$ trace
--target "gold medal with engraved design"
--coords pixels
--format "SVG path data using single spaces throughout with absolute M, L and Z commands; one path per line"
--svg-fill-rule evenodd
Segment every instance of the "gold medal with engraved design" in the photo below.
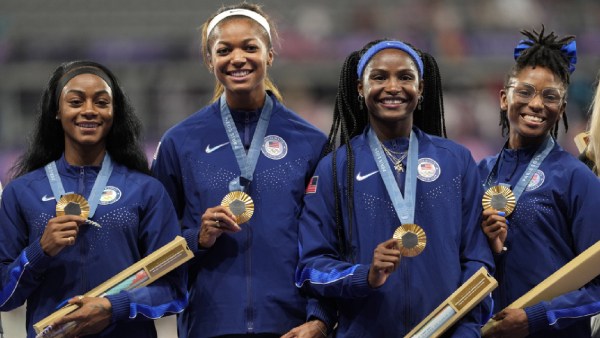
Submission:
M 397 240 L 401 251 L 403 256 L 409 257 L 413 257 L 419 255 L 425 248 L 427 240 L 425 232 L 422 228 L 415 224 L 403 224 L 396 229 L 392 237 Z
M 241 191 L 234 191 L 227 194 L 222 200 L 221 205 L 226 207 L 236 216 L 237 224 L 241 224 L 246 222 L 252 217 L 254 210 L 254 204 L 252 198 L 247 194 Z
M 56 205 L 56 216 L 71 215 L 75 215 L 80 216 L 87 219 L 89 215 L 90 211 L 90 207 L 87 200 L 82 196 L 78 194 L 70 193 L 62 196 L 59 200 Z
M 510 188 L 506 186 L 502 185 L 497 185 L 489 188 L 484 194 L 482 201 L 483 210 L 491 208 L 495 210 L 505 212 L 505 216 L 510 215 L 513 211 L 516 205 L 516 200 L 514 195 Z

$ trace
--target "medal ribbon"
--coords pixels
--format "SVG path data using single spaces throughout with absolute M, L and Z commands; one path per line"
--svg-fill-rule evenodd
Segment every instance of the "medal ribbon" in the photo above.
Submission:
M 389 196 L 393 204 L 395 210 L 402 224 L 409 224 L 414 223 L 414 218 L 416 199 L 416 187 L 417 179 L 416 175 L 418 158 L 419 143 L 414 131 L 411 131 L 409 143 L 407 164 L 405 182 L 405 192 L 403 196 L 394 177 L 390 166 L 384 153 L 380 142 L 371 127 L 368 132 L 368 137 L 369 145 Z
M 234 121 L 226 101 L 226 95 L 224 92 L 220 98 L 220 108 L 222 120 L 229 140 L 237 161 L 241 173 L 240 177 L 230 182 L 229 187 L 229 191 L 244 191 L 244 187 L 241 183 L 242 178 L 246 180 L 246 186 L 252 181 L 254 172 L 257 164 L 260 153 L 260 149 L 262 145 L 272 113 L 273 101 L 270 96 L 266 94 L 265 102 L 260 115 L 260 118 L 253 136 L 248 154 L 245 151 Z
M 533 176 L 543 161 L 554 147 L 555 143 L 554 139 L 550 136 L 548 136 L 540 148 L 536 152 L 530 161 L 526 169 L 513 190 L 513 193 L 515 197 L 515 202 L 517 202 L 531 180 Z M 498 164 L 502 155 L 501 153 L 496 160 L 496 162 L 486 181 L 485 187 L 486 189 L 490 187 L 492 182 L 497 182 L 497 177 Z
M 113 163 L 108 153 L 106 153 L 104 157 L 100 171 L 95 181 L 88 199 L 88 202 L 90 206 L 89 218 L 92 218 L 100 201 L 101 196 L 113 170 Z M 50 183 L 53 194 L 57 202 L 58 202 L 61 197 L 66 194 L 56 166 L 56 161 L 48 163 L 45 167 L 45 170 Z

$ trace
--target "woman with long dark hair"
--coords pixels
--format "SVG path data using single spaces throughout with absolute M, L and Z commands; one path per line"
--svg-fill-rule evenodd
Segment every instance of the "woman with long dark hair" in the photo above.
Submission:
M 66 323 L 75 323 L 64 337 L 71 337 L 95 334 L 99 337 L 157 337 L 152 319 L 182 311 L 188 301 L 185 286 L 185 270 L 176 270 L 149 286 L 102 297 L 79 297 L 170 241 L 180 233 L 172 203 L 160 182 L 150 176 L 146 159 L 139 142 L 141 126 L 117 79 L 109 69 L 92 61 L 75 61 L 62 64 L 54 71 L 42 96 L 40 112 L 28 150 L 13 167 L 13 180 L 5 187 L 0 209 L 0 282 L 0 310 L 12 310 L 27 301 L 27 337 L 35 337 L 32 325 L 49 315 L 65 303 L 76 304 L 80 308 L 52 324 L 55 329 Z

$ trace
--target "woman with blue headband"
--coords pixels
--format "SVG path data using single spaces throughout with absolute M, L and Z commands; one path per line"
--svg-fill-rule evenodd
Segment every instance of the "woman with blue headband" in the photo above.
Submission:
M 347 58 L 342 69 L 326 157 L 321 160 L 312 179 L 312 185 L 305 195 L 305 207 L 300 220 L 301 256 L 296 275 L 296 285 L 316 295 L 336 300 L 339 315 L 336 337 L 402 337 L 411 330 L 480 268 L 493 269 L 493 258 L 479 227 L 481 206 L 474 197 L 481 193 L 476 165 L 468 149 L 444 138 L 445 132 L 440 74 L 434 58 L 400 41 L 384 40 L 370 43 Z M 492 314 L 488 298 L 449 330 L 449 335 L 455 337 L 479 337 L 480 324 Z M 335 148 L 339 136 L 340 148 Z
M 179 337 L 201 338 L 206 337 L 298 337 L 319 338 L 327 335 L 328 317 L 333 317 L 313 299 L 309 299 L 293 286 L 293 278 L 298 259 L 298 221 L 304 191 L 320 157 L 327 137 L 284 105 L 278 90 L 269 79 L 268 69 L 273 63 L 274 55 L 272 39 L 277 35 L 273 25 L 259 6 L 245 2 L 241 4 L 222 8 L 202 26 L 202 50 L 206 65 L 216 80 L 215 94 L 211 103 L 169 130 L 162 139 L 152 169 L 168 190 L 177 210 L 185 238 L 196 256 L 189 265 L 190 304 L 179 318 Z
M 496 276 L 500 286 L 493 293 L 497 325 L 485 334 L 490 337 L 590 337 L 590 316 L 600 312 L 600 280 L 594 280 L 581 289 L 520 309 L 504 309 L 509 305 L 600 239 L 600 183 L 588 168 L 555 142 L 560 119 L 566 124 L 567 91 L 571 73 L 575 70 L 576 53 L 574 36 L 560 38 L 552 32 L 547 35 L 542 26 L 541 31 L 521 31 L 525 37 L 515 49 L 515 64 L 510 71 L 500 92 L 501 123 L 503 134 L 508 134 L 508 139 L 499 154 L 485 159 L 478 165 L 486 192 L 483 198 L 484 209 L 482 227 L 495 254 Z

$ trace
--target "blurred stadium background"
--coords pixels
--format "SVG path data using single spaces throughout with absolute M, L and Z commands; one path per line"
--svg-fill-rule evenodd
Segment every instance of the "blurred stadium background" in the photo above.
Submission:
M 592 0 L 454 0 L 324 0 L 284 1 L 258 0 L 276 22 L 280 36 L 271 75 L 282 91 L 287 105 L 326 132 L 329 128 L 340 68 L 346 55 L 372 39 L 387 37 L 405 40 L 434 55 L 439 62 L 444 86 L 447 128 L 450 138 L 468 147 L 477 160 L 498 151 L 503 143 L 498 124 L 498 92 L 512 63 L 513 48 L 521 37 L 518 30 L 545 27 L 561 35 L 577 35 L 578 61 L 569 92 L 568 109 L 569 131 L 566 135 L 561 124 L 559 143 L 573 154 L 577 153 L 572 137 L 586 128 L 588 110 L 600 65 L 600 2 Z M 181 0 L 177 1 L 133 0 L 76 1 L 72 0 L 7 0 L 0 2 L 0 179 L 5 185 L 9 179 L 7 171 L 24 148 L 33 125 L 40 95 L 52 71 L 62 62 L 77 59 L 91 59 L 107 65 L 119 77 L 144 124 L 144 137 L 149 158 L 161 136 L 167 129 L 205 105 L 211 97 L 214 79 L 201 62 L 199 28 L 203 21 L 223 4 L 232 4 L 238 1 Z M 22 312 L 3 314 L 7 337 L 20 337 L 22 333 L 8 334 L 11 325 L 22 319 Z M 163 337 L 175 336 L 170 326 Z

